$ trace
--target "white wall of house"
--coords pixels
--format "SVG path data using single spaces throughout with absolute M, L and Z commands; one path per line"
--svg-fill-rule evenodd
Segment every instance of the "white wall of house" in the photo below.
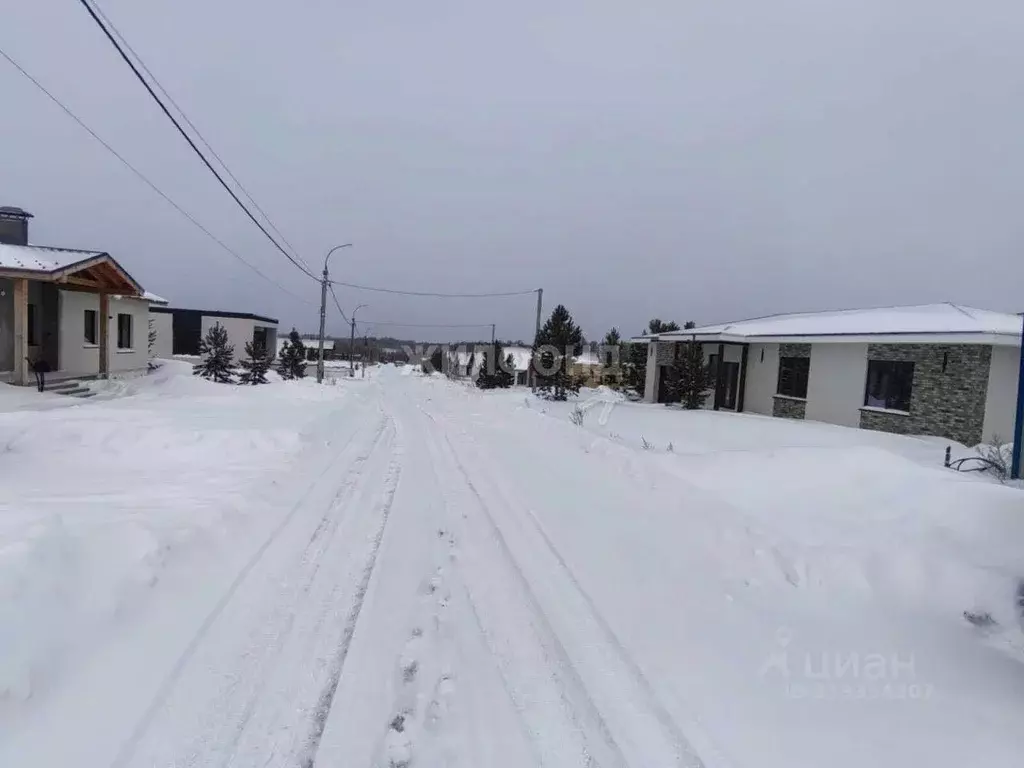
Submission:
M 111 373 L 146 369 L 148 362 L 148 334 L 149 304 L 143 300 L 111 297 L 109 304 L 108 337 L 109 357 L 109 369 Z M 85 330 L 85 310 L 91 310 L 97 313 L 97 334 L 99 330 L 99 298 L 97 294 L 73 291 L 60 291 L 59 370 L 70 373 L 91 375 L 99 373 L 99 343 L 91 344 L 86 341 Z M 131 326 L 131 345 L 127 348 L 118 348 L 118 315 L 128 315 Z
M 234 355 L 236 360 L 245 356 L 245 344 L 253 341 L 253 335 L 255 324 L 253 320 L 248 318 L 220 317 L 203 315 L 201 326 L 201 338 L 205 338 L 208 331 L 218 323 L 224 328 L 228 336 L 228 343 L 234 347 Z
M 170 359 L 173 355 L 173 316 L 169 313 L 149 312 L 149 319 L 152 321 L 156 336 L 153 353 L 155 358 Z
M 751 344 L 749 349 L 746 385 L 744 400 L 744 411 L 767 415 L 772 415 L 774 404 L 773 397 L 777 391 L 778 379 L 779 345 L 774 343 Z
M 1019 347 L 993 346 L 986 398 L 986 405 L 983 423 L 983 440 L 987 442 L 997 435 L 1005 443 L 1013 440 L 1018 375 L 1020 351 Z
M 863 404 L 866 379 L 867 357 L 867 343 L 819 343 L 812 345 L 810 361 L 806 410 L 806 419 L 853 427 L 858 427 L 860 423 L 860 409 Z

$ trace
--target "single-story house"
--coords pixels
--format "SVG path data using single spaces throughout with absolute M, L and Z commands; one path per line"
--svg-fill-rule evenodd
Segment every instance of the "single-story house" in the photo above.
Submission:
M 1008 441 L 1013 433 L 1021 340 L 1020 316 L 945 303 L 939 304 L 779 315 L 640 337 L 633 341 L 649 343 L 644 400 L 664 403 L 671 366 L 683 343 L 693 339 L 701 344 L 715 383 L 704 407 L 818 421 L 897 433 L 942 436 L 971 446 L 997 437 Z
M 319 338 L 300 337 L 300 341 L 304 345 L 306 360 L 316 362 L 319 357 Z M 324 338 L 324 354 L 325 360 L 334 359 L 336 340 Z M 276 347 L 276 352 L 279 356 L 285 344 L 289 341 L 288 334 L 277 336 Z
M 220 324 L 227 332 L 229 344 L 233 346 L 236 359 L 245 356 L 245 343 L 252 342 L 255 346 L 272 351 L 277 351 L 277 333 L 278 323 L 276 319 L 253 314 L 222 311 L 175 308 L 157 304 L 151 304 L 149 310 L 156 333 L 154 357 L 167 358 L 177 355 L 198 356 L 200 339 L 216 324 Z
M 45 365 L 52 379 L 104 376 L 147 370 L 149 358 L 148 339 L 149 296 L 138 282 L 108 253 L 101 251 L 46 247 L 29 244 L 29 220 L 34 216 L 18 207 L 0 206 L 0 379 L 20 385 L 34 382 L 33 365 Z
M 475 380 L 486 357 L 486 351 L 489 345 L 483 344 L 475 345 L 460 345 L 449 347 L 447 351 L 447 361 L 448 368 L 446 372 L 455 377 Z M 528 375 L 532 353 L 531 348 L 516 346 L 502 347 L 502 355 L 505 360 L 512 356 L 513 384 L 523 386 L 528 385 Z M 472 359 L 472 370 L 468 369 Z

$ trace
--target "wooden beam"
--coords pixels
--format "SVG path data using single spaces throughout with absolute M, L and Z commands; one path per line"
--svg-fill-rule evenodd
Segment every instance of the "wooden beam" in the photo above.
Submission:
M 101 283 L 95 280 L 76 277 L 67 277 L 57 284 L 59 285 L 71 285 L 87 287 L 98 290 L 102 287 Z
M 109 318 L 109 295 L 105 292 L 99 292 L 99 374 L 101 378 L 106 378 L 109 373 L 109 342 L 108 338 Z
M 30 370 L 27 358 L 28 354 L 28 280 L 24 278 L 14 279 L 14 351 L 14 384 L 25 385 L 29 383 Z

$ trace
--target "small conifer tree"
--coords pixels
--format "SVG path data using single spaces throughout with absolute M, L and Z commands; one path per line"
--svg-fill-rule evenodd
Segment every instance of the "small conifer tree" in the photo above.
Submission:
M 255 345 L 251 342 L 246 342 L 245 349 L 248 359 L 241 360 L 240 364 L 243 370 L 239 383 L 252 385 L 267 384 L 266 374 L 271 367 L 271 360 L 265 347 Z
M 219 383 L 231 383 L 233 379 L 233 361 L 234 347 L 228 344 L 228 338 L 226 330 L 218 323 L 209 329 L 205 337 L 200 340 L 199 351 L 204 360 L 194 366 L 193 373 Z

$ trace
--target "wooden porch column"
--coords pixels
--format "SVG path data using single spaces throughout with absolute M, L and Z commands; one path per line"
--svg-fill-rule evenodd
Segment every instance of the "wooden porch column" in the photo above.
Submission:
M 108 339 L 109 317 L 109 294 L 100 291 L 99 296 L 99 374 L 100 378 L 106 378 L 109 372 L 109 343 Z
M 13 279 L 14 287 L 13 299 L 14 303 L 14 384 L 25 385 L 29 383 L 30 370 L 27 358 L 28 354 L 28 281 L 25 277 Z

